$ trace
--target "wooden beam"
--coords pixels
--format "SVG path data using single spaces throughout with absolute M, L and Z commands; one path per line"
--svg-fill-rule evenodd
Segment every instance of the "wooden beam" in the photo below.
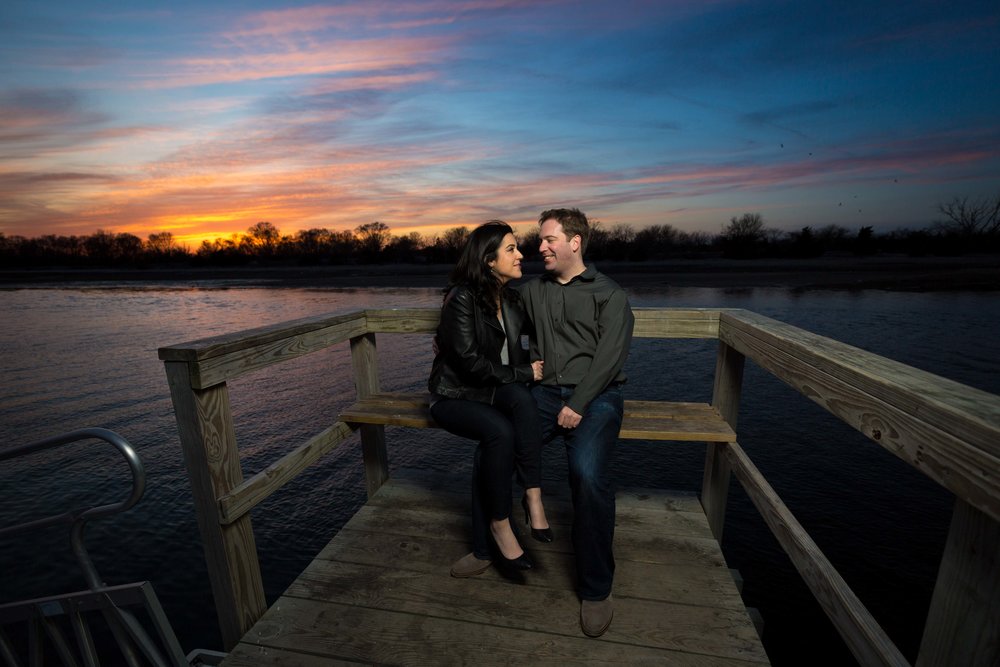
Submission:
M 716 442 L 708 442 L 703 476 L 701 501 L 714 536 L 722 544 L 731 473 L 730 466 L 723 452 L 724 446 Z M 734 433 L 737 425 L 745 360 L 743 355 L 720 340 L 717 355 L 712 404 Z
M 192 385 L 196 388 L 205 388 L 237 377 L 246 373 L 264 368 L 273 364 L 284 362 L 304 355 L 323 350 L 361 334 L 365 331 L 364 319 L 360 318 L 335 323 L 324 327 L 290 333 L 285 337 L 265 342 L 204 359 L 192 366 Z
M 935 587 L 916 665 L 920 667 L 994 667 L 1000 664 L 1000 524 L 960 499 L 957 499 L 946 545 Z
M 635 323 L 633 335 L 639 337 L 682 338 L 718 338 L 720 313 L 735 309 L 633 308 Z M 438 325 L 440 310 L 436 308 L 402 309 L 370 309 L 365 311 L 369 331 L 375 333 L 433 333 Z
M 624 405 L 624 417 L 618 438 L 648 440 L 732 442 L 736 440 L 736 434 L 713 407 L 703 403 L 625 400 Z M 358 401 L 340 413 L 339 419 L 347 423 L 403 426 L 417 428 L 432 428 L 437 426 L 430 417 L 428 406 L 429 395 L 425 393 L 377 393 Z
M 241 484 L 242 474 L 226 384 L 198 391 L 190 386 L 188 363 L 167 361 L 165 367 L 178 426 L 185 463 L 192 488 L 197 521 L 201 535 L 224 646 L 228 651 L 267 609 L 250 518 L 247 514 L 227 526 L 221 523 L 217 499 Z
M 738 444 L 725 445 L 725 453 L 736 476 L 759 512 L 834 625 L 852 653 L 861 665 L 883 665 L 905 667 L 910 665 L 815 543 Z
M 353 371 L 358 399 L 362 400 L 379 392 L 379 380 L 376 341 L 374 332 L 354 337 L 350 341 Z M 388 461 L 384 430 L 384 425 L 363 424 L 360 428 L 368 497 L 371 497 L 388 478 Z
M 334 315 L 327 314 L 302 318 L 248 330 L 238 331 L 159 348 L 158 353 L 160 359 L 166 361 L 202 361 L 206 359 L 238 353 L 285 339 L 292 338 L 315 331 L 335 327 L 352 322 L 360 322 L 363 327 L 365 318 L 363 310 L 349 313 Z
M 398 309 L 370 309 L 365 311 L 367 330 L 372 333 L 435 333 L 440 317 L 440 308 Z
M 718 338 L 720 309 L 689 309 L 633 308 L 634 321 L 633 337 L 676 338 Z
M 1000 397 L 984 392 L 755 314 L 742 314 L 737 317 L 723 314 L 719 338 L 842 420 L 994 519 L 1000 520 L 1000 420 Z
M 352 429 L 341 421 L 335 424 L 285 455 L 226 494 L 219 498 L 219 521 L 224 524 L 233 523 L 294 478 L 307 467 L 332 450 L 353 433 Z

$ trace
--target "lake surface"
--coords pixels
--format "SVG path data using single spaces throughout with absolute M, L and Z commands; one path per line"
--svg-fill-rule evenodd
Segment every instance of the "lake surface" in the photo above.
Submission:
M 319 289 L 242 287 L 238 283 L 177 283 L 11 288 L 0 292 L 0 446 L 16 445 L 89 425 L 117 430 L 137 448 L 149 476 L 144 501 L 120 518 L 90 524 L 86 543 L 108 584 L 151 579 L 185 649 L 220 647 L 210 589 L 163 368 L 157 347 L 307 316 L 372 307 L 438 306 L 439 291 L 421 288 Z M 739 423 L 741 445 L 908 658 L 915 658 L 951 512 L 951 495 L 753 364 L 747 366 Z M 992 323 L 1000 321 L 1000 299 L 989 293 L 895 293 L 875 291 L 795 291 L 771 288 L 711 289 L 663 287 L 628 290 L 634 307 L 742 307 L 999 395 L 1000 340 Z M 246 477 L 326 427 L 354 395 L 347 344 L 234 380 L 229 386 Z M 723 547 L 728 563 L 745 577 L 744 600 L 764 614 L 766 647 L 775 665 L 815 664 L 819 654 L 834 664 L 852 664 L 850 655 L 738 485 L 731 492 Z M 364 501 L 364 475 L 356 435 L 252 513 L 268 601 L 275 599 Z M 123 497 L 129 482 L 127 468 L 110 447 L 88 442 L 0 466 L 0 526 L 66 508 L 65 503 L 111 502 Z M 710 401 L 716 342 L 636 339 L 627 365 L 629 398 Z M 68 531 L 52 529 L 0 544 L 0 602 L 85 588 L 68 547 Z M 621 486 L 699 490 L 704 456 L 702 444 L 622 442 L 615 468 Z M 390 466 L 468 472 L 471 444 L 438 431 L 389 430 Z M 428 336 L 380 336 L 381 386 L 387 390 L 423 389 L 432 356 Z M 565 483 L 565 460 L 556 442 L 545 453 L 545 484 Z

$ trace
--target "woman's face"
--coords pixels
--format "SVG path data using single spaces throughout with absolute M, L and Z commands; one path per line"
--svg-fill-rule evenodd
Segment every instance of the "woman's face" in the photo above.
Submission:
M 496 249 L 496 259 L 487 263 L 503 284 L 522 276 L 521 263 L 523 256 L 517 246 L 516 239 L 512 233 L 507 233 Z

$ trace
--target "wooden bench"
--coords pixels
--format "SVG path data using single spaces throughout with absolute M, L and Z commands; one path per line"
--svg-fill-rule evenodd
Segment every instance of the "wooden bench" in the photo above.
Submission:
M 736 442 L 736 434 L 715 408 L 705 403 L 626 400 L 624 404 L 624 420 L 618 436 L 624 439 L 663 440 L 710 442 Z M 355 403 L 341 413 L 338 419 L 354 427 L 360 424 L 393 425 L 420 428 L 437 428 L 429 413 L 429 393 L 375 393 Z

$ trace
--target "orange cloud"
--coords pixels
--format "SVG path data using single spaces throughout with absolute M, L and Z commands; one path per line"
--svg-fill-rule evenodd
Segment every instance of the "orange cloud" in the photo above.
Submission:
M 148 88 L 173 88 L 252 81 L 285 77 L 368 72 L 428 65 L 441 59 L 441 53 L 450 40 L 439 38 L 398 37 L 391 40 L 377 39 L 333 39 L 320 44 L 309 43 L 282 51 L 257 49 L 253 52 L 242 52 L 231 55 L 201 56 L 162 63 L 158 69 L 143 76 L 140 86 Z

